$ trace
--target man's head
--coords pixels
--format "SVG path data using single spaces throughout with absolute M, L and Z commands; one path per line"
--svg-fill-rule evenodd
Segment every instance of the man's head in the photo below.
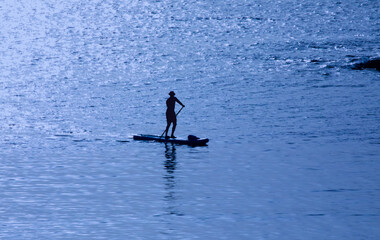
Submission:
M 175 94 L 172 90 L 169 94 L 170 96 L 174 96 Z

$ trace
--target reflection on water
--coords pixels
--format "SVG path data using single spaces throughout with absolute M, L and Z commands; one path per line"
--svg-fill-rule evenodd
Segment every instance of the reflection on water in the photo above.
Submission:
M 175 172 L 177 163 L 176 158 L 176 149 L 174 144 L 165 144 L 165 155 L 166 161 L 165 159 L 164 165 L 166 172 L 163 178 L 164 178 L 165 182 L 165 188 L 166 194 L 164 198 L 168 205 L 166 210 L 168 215 L 173 215 L 182 216 L 183 214 L 179 212 L 176 206 L 176 200 L 177 200 Z

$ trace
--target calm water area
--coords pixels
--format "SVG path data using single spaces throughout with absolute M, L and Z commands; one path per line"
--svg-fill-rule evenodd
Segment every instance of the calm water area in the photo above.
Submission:
M 378 0 L 299 0 L 224 0 L 91 0 L 0 0 L 0 239 L 189 239 L 318 240 L 323 239 L 380 240 L 380 72 L 373 69 L 353 70 L 352 66 L 356 63 L 380 57 L 380 5 Z M 177 137 L 186 137 L 190 134 L 211 139 L 207 147 L 193 147 L 132 140 L 134 134 L 161 134 L 165 128 L 165 102 L 171 90 L 186 106 L 178 116 Z

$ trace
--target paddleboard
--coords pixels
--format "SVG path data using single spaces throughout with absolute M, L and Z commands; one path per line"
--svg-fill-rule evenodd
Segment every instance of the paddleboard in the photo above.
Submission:
M 134 135 L 133 138 L 135 140 L 155 141 L 157 142 L 170 143 L 185 145 L 196 146 L 205 146 L 209 140 L 210 139 L 204 138 L 206 139 L 201 139 L 194 137 L 189 137 L 188 139 L 184 139 L 168 138 L 152 135 L 138 134 L 140 135 Z

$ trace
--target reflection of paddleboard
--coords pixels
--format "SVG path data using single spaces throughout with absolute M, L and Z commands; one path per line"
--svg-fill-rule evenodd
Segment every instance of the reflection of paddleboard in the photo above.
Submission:
M 200 139 L 194 136 L 189 135 L 188 139 L 178 139 L 168 138 L 152 135 L 147 135 L 142 134 L 138 135 L 134 135 L 133 138 L 135 140 L 141 140 L 154 141 L 168 143 L 172 143 L 184 145 L 197 146 L 205 146 L 209 139 Z

